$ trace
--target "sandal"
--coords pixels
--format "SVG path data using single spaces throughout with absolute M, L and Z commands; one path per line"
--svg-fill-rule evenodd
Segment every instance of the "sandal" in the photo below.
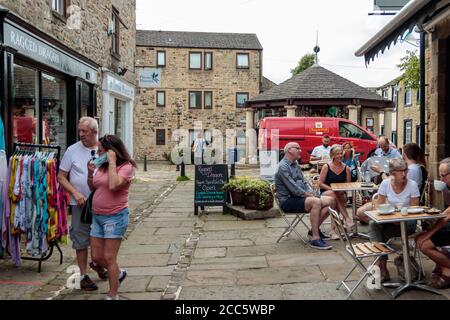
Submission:
M 438 289 L 445 289 L 450 287 L 450 277 L 448 277 L 442 274 L 440 277 L 434 278 L 430 285 L 432 287 Z

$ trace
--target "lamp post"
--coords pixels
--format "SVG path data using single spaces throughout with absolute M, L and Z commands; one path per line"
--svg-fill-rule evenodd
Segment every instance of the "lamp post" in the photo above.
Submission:
M 180 117 L 182 113 L 182 105 L 177 102 L 176 103 L 177 124 L 178 138 L 177 144 L 178 143 L 179 145 L 180 139 L 179 133 L 180 125 Z M 182 169 L 181 176 L 185 175 L 184 174 L 184 156 L 183 154 L 182 163 L 181 165 Z M 176 169 L 176 171 L 180 171 L 180 165 L 177 164 Z

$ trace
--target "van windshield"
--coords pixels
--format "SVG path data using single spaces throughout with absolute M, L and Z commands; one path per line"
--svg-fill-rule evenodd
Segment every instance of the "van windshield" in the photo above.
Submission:
M 340 122 L 339 125 L 339 136 L 341 137 L 352 138 L 356 138 L 368 140 L 373 140 L 373 139 L 370 135 L 351 123 L 345 122 Z

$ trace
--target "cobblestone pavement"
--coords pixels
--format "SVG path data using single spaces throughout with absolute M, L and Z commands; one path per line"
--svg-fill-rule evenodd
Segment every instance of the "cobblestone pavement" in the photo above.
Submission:
M 130 197 L 132 213 L 130 226 L 119 253 L 119 265 L 128 271 L 128 276 L 121 286 L 119 292 L 121 299 L 164 299 L 197 300 L 273 299 L 344 299 L 344 292 L 336 290 L 337 283 L 348 271 L 351 261 L 345 254 L 343 246 L 337 241 L 332 241 L 333 250 L 319 251 L 305 246 L 292 236 L 275 243 L 286 223 L 281 217 L 262 220 L 245 221 L 228 214 L 224 214 L 217 208 L 208 208 L 198 216 L 194 216 L 193 199 L 193 181 L 176 183 L 177 173 L 174 167 L 159 163 L 149 163 L 148 172 L 138 171 Z M 43 264 L 43 273 L 37 274 L 37 263 L 25 262 L 22 268 L 10 268 L 10 261 L 4 260 L 0 262 L 0 299 L 37 299 L 92 300 L 102 299 L 107 291 L 108 283 L 98 280 L 94 272 L 89 273 L 99 286 L 99 291 L 92 293 L 64 288 L 69 276 L 65 271 L 69 265 L 74 264 L 74 253 L 69 246 L 64 246 L 64 264 L 59 266 L 56 254 L 48 261 Z M 397 299 L 447 299 L 450 295 L 450 290 L 443 290 L 441 296 L 418 291 L 409 291 Z M 380 290 L 369 290 L 362 284 L 354 295 L 354 299 L 387 299 Z M 254 168 L 238 168 L 237 175 L 257 176 L 258 170 Z M 425 259 L 425 267 L 428 278 L 433 264 Z M 186 174 L 193 178 L 193 166 L 187 166 Z M 395 279 L 396 269 L 390 264 L 390 275 Z M 306 234 L 306 230 L 299 228 L 299 232 Z M 6 284 L 5 281 L 24 282 Z M 324 226 L 325 232 L 329 228 L 328 224 Z M 351 277 L 354 282 L 359 277 Z

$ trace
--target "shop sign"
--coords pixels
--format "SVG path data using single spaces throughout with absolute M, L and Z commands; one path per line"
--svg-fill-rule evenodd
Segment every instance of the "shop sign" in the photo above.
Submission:
M 160 87 L 161 83 L 161 70 L 156 68 L 144 68 L 140 70 L 139 79 L 139 87 L 143 88 Z
M 134 100 L 135 95 L 134 94 L 134 88 L 130 85 L 127 83 L 117 79 L 109 75 L 105 75 L 106 78 L 104 90 L 112 92 L 125 97 L 129 99 Z
M 97 71 L 93 68 L 51 46 L 35 35 L 31 35 L 10 24 L 5 22 L 4 27 L 4 44 L 15 49 L 20 53 L 34 60 L 49 66 L 57 70 L 70 75 L 81 78 L 92 83 L 97 82 Z

